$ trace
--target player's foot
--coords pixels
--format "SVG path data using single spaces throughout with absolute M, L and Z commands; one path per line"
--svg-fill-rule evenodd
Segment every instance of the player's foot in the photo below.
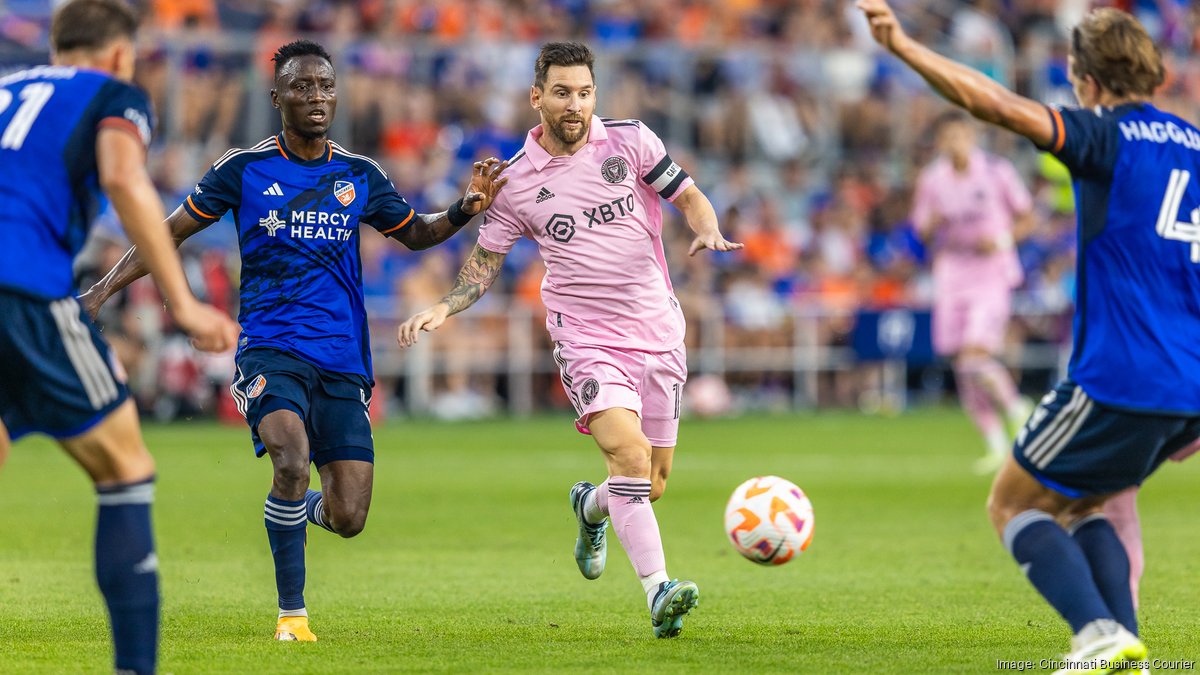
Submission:
M 1129 666 L 1146 660 L 1147 648 L 1139 639 L 1115 621 L 1104 619 L 1098 619 L 1085 626 L 1072 640 L 1072 651 L 1063 658 L 1064 669 L 1056 670 L 1054 675 L 1097 675 L 1113 673 L 1130 672 Z
M 979 475 L 990 475 L 996 473 L 1004 463 L 1005 455 L 998 453 L 990 452 L 973 463 L 973 471 Z
M 1032 400 L 1025 396 L 1020 396 L 1017 402 L 1013 407 L 1006 415 L 1006 429 L 1010 439 L 1016 439 L 1021 429 L 1028 420 L 1033 412 L 1035 406 Z
M 575 484 L 570 491 L 570 500 L 578 522 L 579 532 L 575 546 L 575 557 L 579 570 L 586 579 L 597 579 L 604 572 L 606 561 L 606 530 L 608 519 L 606 518 L 599 524 L 588 523 L 584 515 L 585 498 L 597 488 L 589 482 L 582 481 Z
M 274 637 L 275 640 L 284 641 L 317 641 L 317 637 L 312 632 L 309 627 L 308 617 L 300 616 L 279 617 Z
M 698 605 L 699 593 L 697 585 L 690 581 L 672 580 L 661 584 L 652 602 L 651 611 L 652 627 L 656 638 L 672 638 L 678 636 L 682 629 L 683 616 Z

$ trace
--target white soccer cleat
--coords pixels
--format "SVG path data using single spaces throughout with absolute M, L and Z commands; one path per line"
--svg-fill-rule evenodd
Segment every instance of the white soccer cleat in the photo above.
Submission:
M 606 563 L 606 529 L 608 522 L 607 517 L 598 524 L 588 523 L 584 515 L 584 501 L 596 488 L 592 483 L 582 481 L 575 484 L 570 491 L 570 499 L 578 524 L 579 532 L 575 546 L 575 557 L 579 570 L 584 577 L 591 580 L 597 579 L 603 573 Z
M 1072 640 L 1072 651 L 1062 658 L 1064 668 L 1055 671 L 1055 675 L 1101 675 L 1113 673 L 1138 672 L 1141 663 L 1146 660 L 1147 648 L 1140 640 L 1117 622 L 1106 619 L 1098 619 L 1086 625 Z

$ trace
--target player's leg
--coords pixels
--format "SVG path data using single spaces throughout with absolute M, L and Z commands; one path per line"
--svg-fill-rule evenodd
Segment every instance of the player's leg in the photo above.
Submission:
M 663 447 L 655 445 L 652 449 L 651 462 L 651 487 L 650 498 L 651 502 L 655 502 L 665 493 L 667 481 L 670 475 L 675 447 Z
M 2 421 L 0 421 L 0 470 L 2 470 L 6 462 L 9 450 L 11 444 L 7 430 Z
M 963 337 L 963 354 L 971 361 L 966 366 L 998 413 L 1005 417 L 1010 442 L 1027 419 L 1032 407 L 1029 401 L 1021 397 L 1009 369 L 995 356 L 1003 352 L 1009 322 L 1011 318 L 1011 293 L 1005 284 L 998 283 L 993 287 L 977 294 L 967 311 Z
M 651 444 L 651 501 L 655 502 L 664 494 L 672 466 L 673 457 L 678 438 L 683 389 L 687 378 L 686 347 L 682 345 L 670 352 L 647 355 L 639 389 L 642 400 L 641 424 L 643 432 Z
M 300 412 L 283 399 L 265 395 L 264 408 L 269 408 L 258 423 L 256 431 L 271 459 L 273 470 L 272 486 L 264 506 L 264 522 L 275 566 L 279 612 L 275 640 L 315 641 L 315 637 L 308 628 L 307 612 L 303 596 L 305 584 L 305 549 L 307 516 L 305 497 L 310 477 L 309 442 L 306 428 Z
M 1105 503 L 1104 512 L 1125 550 L 1129 564 L 1129 583 L 1133 609 L 1138 608 L 1139 584 L 1144 568 L 1144 555 L 1140 525 L 1136 503 L 1138 488 L 1134 487 L 1114 495 Z
M 155 465 L 142 440 L 133 401 L 126 401 L 85 433 L 59 441 L 63 448 L 80 464 L 96 485 L 98 508 L 95 542 L 95 566 L 97 581 L 108 608 L 113 634 L 115 665 L 117 672 L 152 673 L 156 668 L 159 613 L 158 565 L 153 538 L 151 514 Z
M 307 497 L 309 521 L 345 538 L 354 537 L 364 529 L 372 497 L 373 481 L 373 462 L 361 460 L 338 460 L 322 463 L 318 460 L 318 467 L 321 483 L 321 492 L 309 490 Z

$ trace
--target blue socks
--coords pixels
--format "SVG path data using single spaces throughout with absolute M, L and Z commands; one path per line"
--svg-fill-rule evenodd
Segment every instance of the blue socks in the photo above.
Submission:
M 1088 561 L 1080 547 L 1049 514 L 1038 510 L 1028 510 L 1014 517 L 1006 526 L 1003 537 L 1005 545 L 1021 567 L 1030 582 L 1041 594 L 1067 621 L 1076 635 L 1086 625 L 1095 619 L 1115 619 L 1095 583 Z M 1124 581 L 1128 585 L 1127 571 Z
M 114 645 L 115 669 L 143 675 L 155 672 L 158 642 L 159 612 L 158 564 L 154 546 L 150 512 L 154 497 L 154 478 L 142 482 L 98 488 L 98 513 L 95 544 L 95 566 L 97 582 L 109 611 Z
M 269 494 L 264 505 L 264 520 L 275 566 L 279 608 L 283 611 L 301 609 L 305 607 L 303 596 L 305 581 L 305 544 L 307 517 L 305 500 L 287 501 Z
M 1105 603 L 1118 622 L 1134 635 L 1138 634 L 1136 611 L 1134 607 L 1130 582 L 1130 563 L 1125 549 L 1108 519 L 1101 513 L 1096 513 L 1073 523 L 1068 530 L 1072 538 L 1083 552 L 1089 564 L 1093 579 Z
M 308 521 L 328 531 L 333 532 L 333 530 L 325 519 L 323 504 L 323 493 L 320 491 L 309 489 L 304 499 Z

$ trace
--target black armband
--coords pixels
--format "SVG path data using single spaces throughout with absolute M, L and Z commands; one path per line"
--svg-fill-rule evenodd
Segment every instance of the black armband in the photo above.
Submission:
M 470 222 L 473 216 L 462 211 L 461 207 L 464 200 L 460 199 L 451 205 L 447 211 L 447 219 L 453 227 L 460 228 Z

